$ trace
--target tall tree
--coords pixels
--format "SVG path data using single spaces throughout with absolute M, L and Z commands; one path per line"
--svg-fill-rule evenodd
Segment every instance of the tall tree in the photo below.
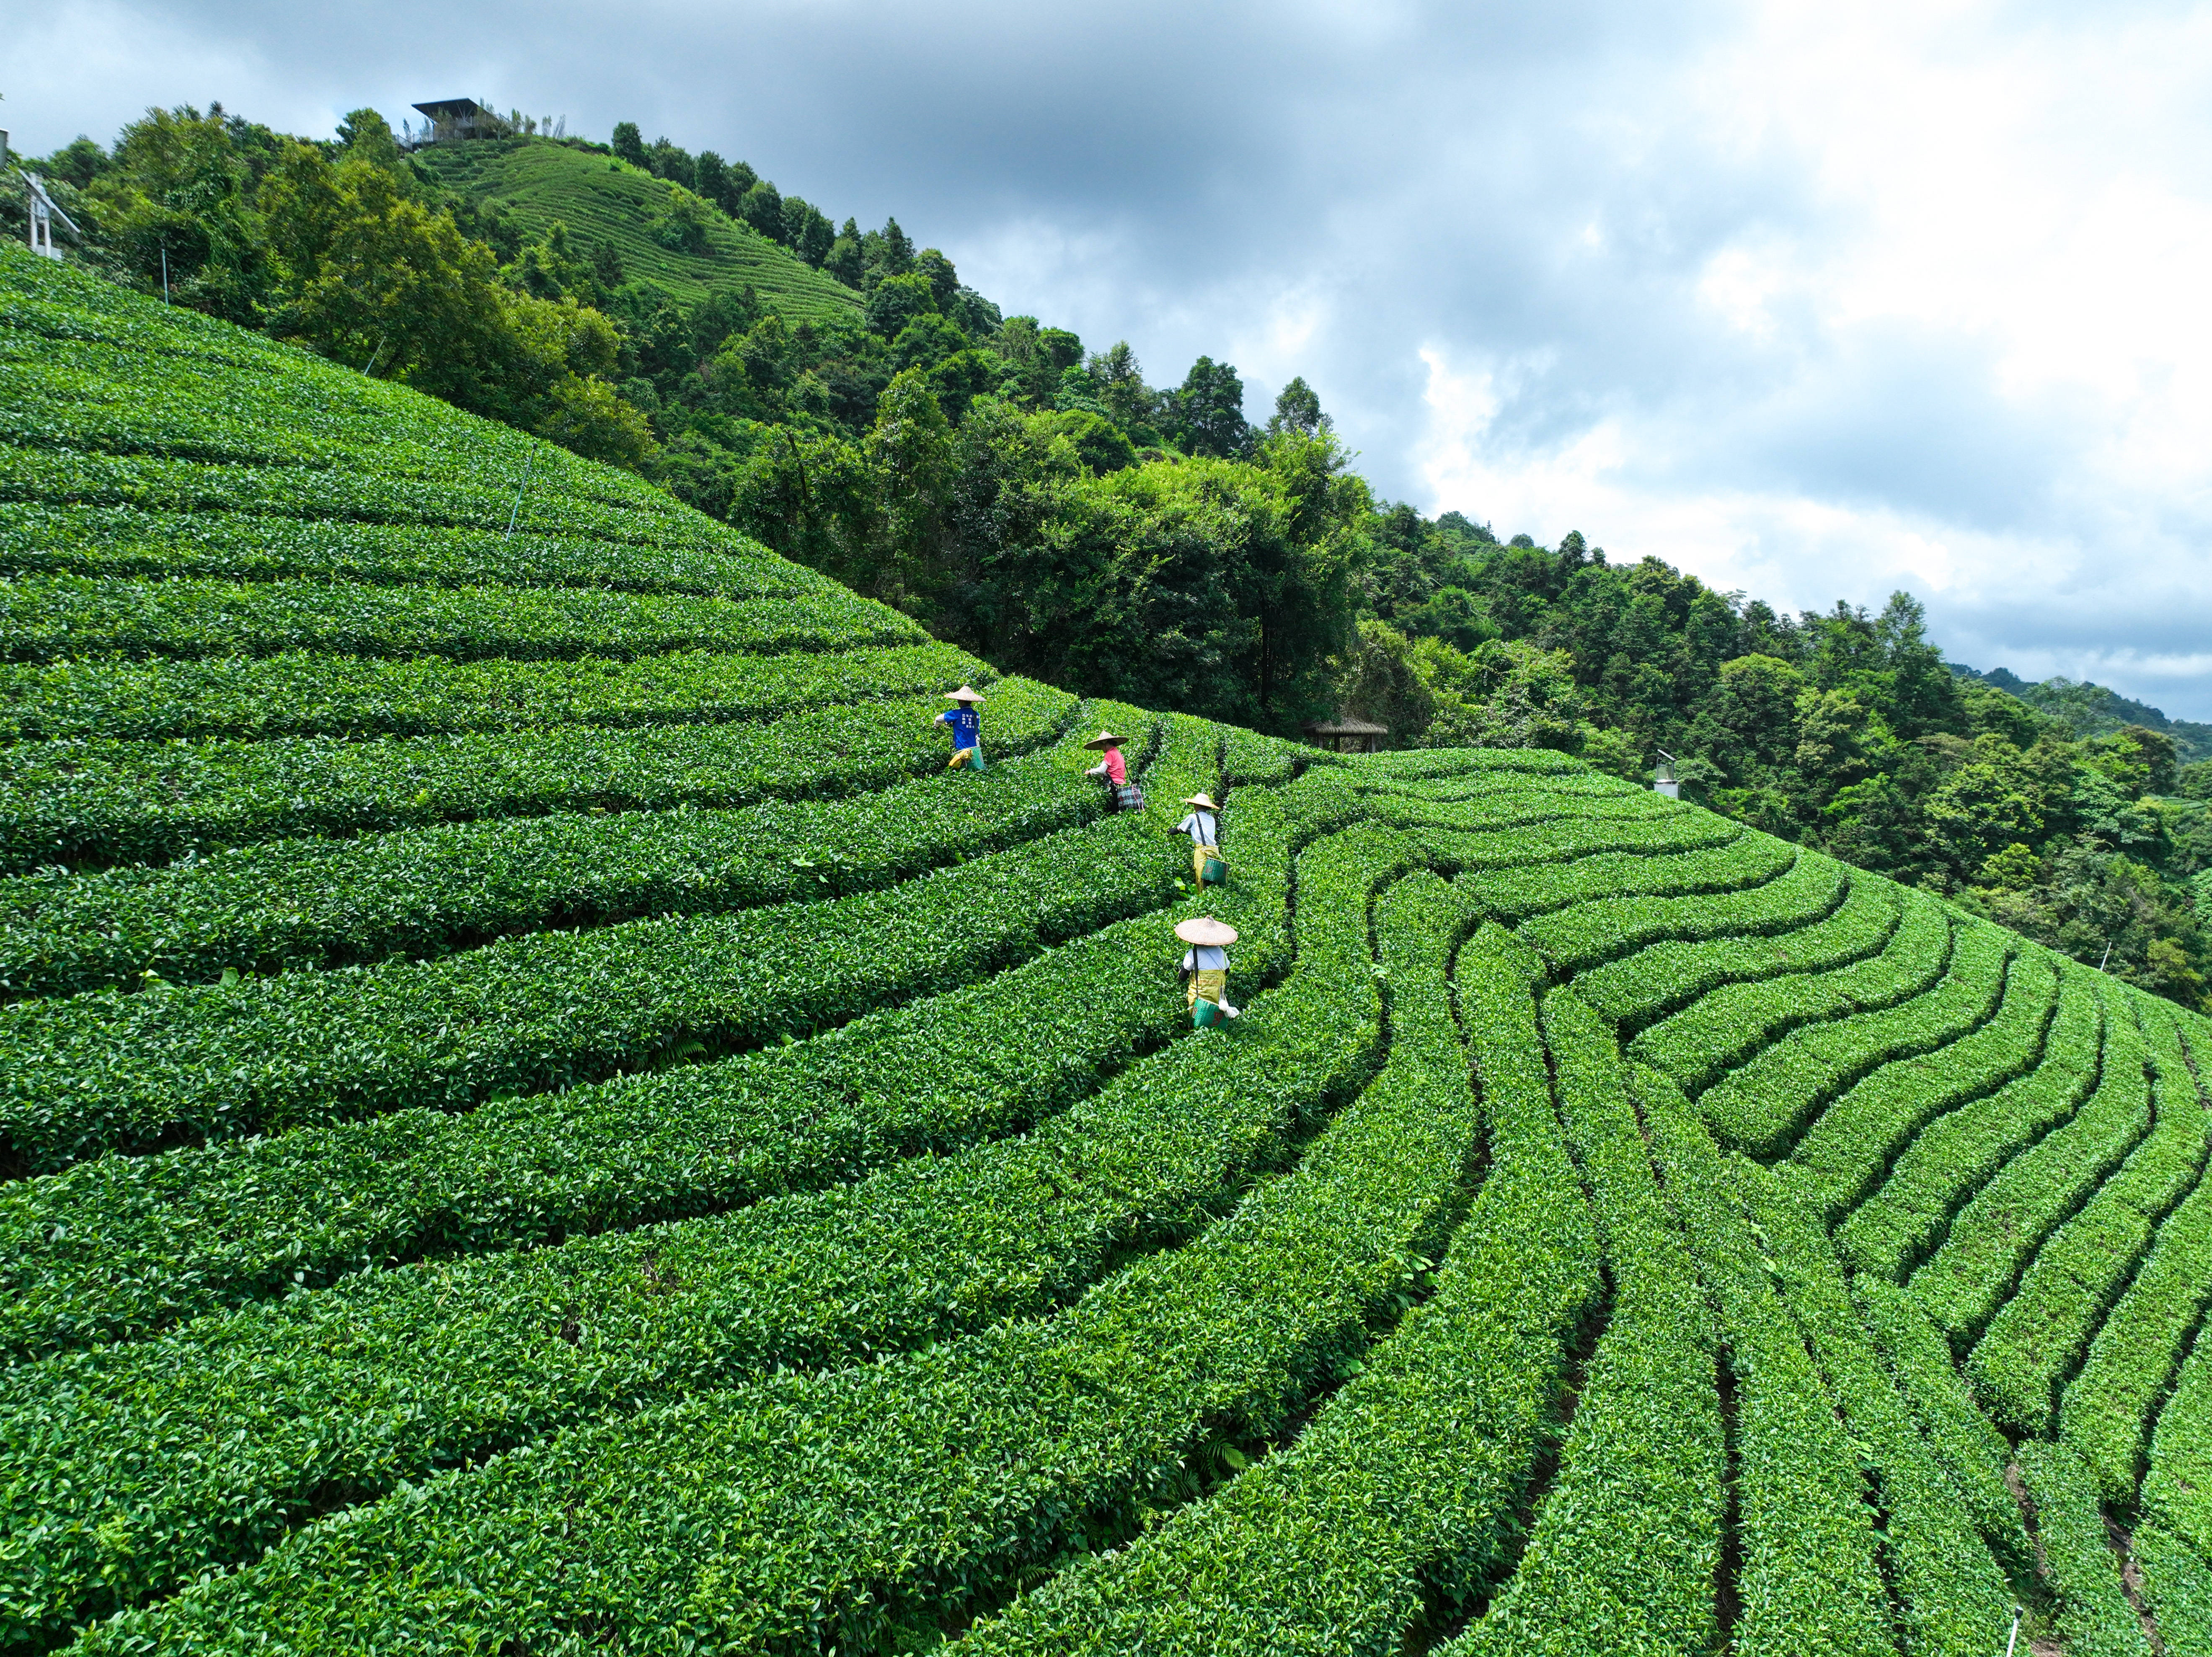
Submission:
M 1089 359 L 1085 366 L 1098 387 L 1098 400 L 1115 423 L 1129 433 L 1148 432 L 1154 418 L 1153 395 L 1143 381 L 1138 358 L 1125 339 Z
M 1306 436 L 1333 429 L 1333 423 L 1322 409 L 1320 400 L 1302 376 L 1295 377 L 1279 391 L 1266 430 L 1271 435 L 1290 431 Z
M 1243 412 L 1243 385 L 1234 367 L 1227 363 L 1216 364 L 1209 356 L 1200 356 L 1175 396 L 1171 416 L 1178 442 L 1188 454 L 1233 458 L 1249 452 L 1252 434 Z
M 763 236 L 780 242 L 785 234 L 782 197 L 774 184 L 763 179 L 754 184 L 743 198 L 740 215 L 745 222 Z
M 270 277 L 256 197 L 258 179 L 283 150 L 273 134 L 226 117 L 217 105 L 204 114 L 193 107 L 155 111 L 124 129 L 111 163 L 93 181 L 86 196 L 99 256 L 141 290 L 161 291 L 165 278 L 171 298 L 235 323 L 256 325 L 270 298 Z
M 818 269 L 824 265 L 836 240 L 834 227 L 825 215 L 810 205 L 806 207 L 804 224 L 791 246 L 807 264 Z
M 914 244 L 892 216 L 881 231 L 867 232 L 862 240 L 866 284 L 871 288 L 884 279 L 913 272 L 915 257 Z
M 915 272 L 927 281 L 935 296 L 937 309 L 950 314 L 960 286 L 957 272 L 951 260 L 940 250 L 927 247 L 916 257 Z
M 715 151 L 707 150 L 700 153 L 695 161 L 693 188 L 697 194 L 726 211 L 730 204 L 727 192 L 728 177 L 724 161 Z
M 647 169 L 657 176 L 691 190 L 696 182 L 696 168 L 690 153 L 664 137 L 656 139 L 646 152 Z

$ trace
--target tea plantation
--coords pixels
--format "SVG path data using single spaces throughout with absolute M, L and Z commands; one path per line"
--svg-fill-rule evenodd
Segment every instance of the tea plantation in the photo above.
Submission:
M 2212 1187 L 2205 1186 L 2212 1025 L 1913 892 L 1538 751 L 1429 751 L 1356 760 L 1008 677 L 619 474 L 315 359 L 10 252 L 0 264 L 0 1654 L 787 1652 L 1997 1654 L 2024 1606 L 2021 1652 L 2212 1654 Z M 1205 911 L 1232 922 L 1232 1025 L 1193 1029 L 1172 926 Z M 1227 887 L 1194 892 L 1178 800 L 1200 788 L 1222 799 Z M 1111 815 L 1081 743 L 1103 723 L 1126 732 L 1147 807 Z M 946 774 L 943 691 L 982 689 L 988 770 Z
M 524 137 L 429 146 L 416 152 L 416 163 L 433 171 L 441 183 L 479 202 L 495 201 L 529 240 L 542 240 L 556 221 L 564 223 L 580 250 L 606 243 L 617 251 L 627 276 L 651 280 L 689 305 L 714 290 L 750 285 L 763 300 L 793 321 L 858 315 L 860 296 L 742 223 L 713 212 L 702 222 L 703 251 L 665 247 L 650 231 L 672 186 L 601 154 Z

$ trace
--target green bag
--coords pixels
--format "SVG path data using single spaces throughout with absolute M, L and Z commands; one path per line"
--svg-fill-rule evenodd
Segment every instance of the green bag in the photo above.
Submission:
M 1221 884 L 1225 883 L 1228 868 L 1224 861 L 1218 858 L 1208 858 L 1204 861 L 1200 872 L 1200 883 L 1206 884 Z
M 1194 1028 L 1208 1028 L 1223 1023 L 1224 1017 L 1217 1004 L 1201 998 L 1194 1003 L 1192 1008 L 1193 1020 Z

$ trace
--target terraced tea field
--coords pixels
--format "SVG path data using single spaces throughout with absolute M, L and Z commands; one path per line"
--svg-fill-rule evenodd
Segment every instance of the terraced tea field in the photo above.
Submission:
M 1010 679 L 627 478 L 295 351 L 0 253 L 0 617 L 7 744 L 0 749 L 0 1652 L 879 1652 L 1996 1654 L 2022 1602 L 2046 1650 L 2212 1653 L 2212 1189 L 2204 1186 L 2212 1027 L 1913 892 L 1538 752 L 1431 752 L 1349 762 L 1244 731 Z M 1206 909 L 1232 922 L 1231 1026 L 1193 1029 L 1172 926 Z M 963 679 L 983 689 L 988 770 L 948 775 L 933 713 Z M 1176 801 L 1200 788 L 1221 798 L 1228 887 L 1195 894 Z M 1109 816 L 1080 742 L 1103 722 L 1126 731 L 1149 805 Z
M 477 200 L 495 199 L 506 208 L 514 226 L 532 240 L 542 240 L 556 221 L 565 223 L 576 249 L 586 252 L 604 241 L 617 249 L 626 278 L 652 280 L 689 306 L 714 290 L 751 285 L 762 299 L 794 322 L 858 315 L 862 297 L 750 228 L 716 211 L 706 223 L 707 250 L 697 253 L 665 246 L 653 235 L 653 224 L 665 205 L 671 185 L 601 155 L 540 139 L 524 137 L 434 145 L 416 152 L 416 160 L 447 185 Z

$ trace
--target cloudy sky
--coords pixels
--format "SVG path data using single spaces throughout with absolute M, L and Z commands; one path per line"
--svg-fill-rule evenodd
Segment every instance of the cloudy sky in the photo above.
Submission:
M 618 119 L 750 162 L 840 219 L 896 216 L 1003 307 L 1075 328 L 1094 347 L 1127 337 L 1155 383 L 1175 381 L 1200 351 L 1238 365 L 1255 416 L 1294 373 L 1312 382 L 1381 492 L 1552 542 L 1575 528 L 1620 560 L 1653 555 L 1781 605 L 1878 604 L 1898 586 L 1918 593 L 1954 660 L 2096 678 L 2188 718 L 2212 713 L 2212 5 L 1555 0 L 1549 3 L 480 3 L 322 8 L 260 0 L 57 0 L 0 44 L 0 123 L 33 153 L 85 131 L 104 139 L 148 104 L 211 100 L 293 131 L 327 134 L 343 111 L 463 94 L 567 118 L 570 130 L 603 137 Z

